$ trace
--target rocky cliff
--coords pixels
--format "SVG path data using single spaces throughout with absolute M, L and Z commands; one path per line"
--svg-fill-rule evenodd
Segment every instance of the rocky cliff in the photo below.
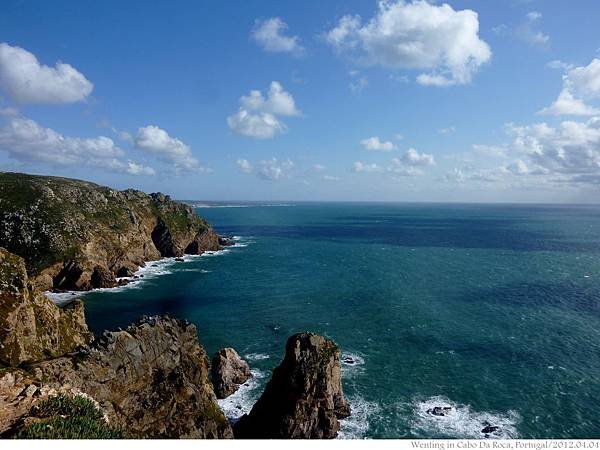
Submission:
M 62 310 L 29 285 L 23 259 L 0 248 L 0 435 L 13 435 L 37 403 L 58 393 L 87 395 L 96 401 L 110 423 L 127 431 L 128 436 L 137 437 L 221 438 L 233 437 L 231 427 L 216 403 L 216 399 L 209 376 L 208 358 L 198 339 L 196 327 L 189 323 L 166 317 L 145 318 L 125 330 L 106 332 L 92 343 L 84 320 L 82 303 L 77 301 L 70 307 Z
M 198 216 L 189 206 L 172 201 L 168 196 L 158 193 L 149 195 L 135 190 L 118 191 L 88 182 L 63 178 L 0 172 L 0 246 L 25 259 L 27 270 L 36 287 L 42 290 L 54 288 L 84 290 L 96 287 L 110 287 L 116 284 L 115 276 L 128 276 L 145 262 L 168 256 L 180 256 L 185 253 L 196 254 L 219 248 L 218 236 L 207 222 Z
M 59 309 L 48 299 L 30 286 L 23 259 L 0 248 L 0 365 L 15 366 L 25 363 L 30 363 L 71 352 L 90 342 L 92 337 L 88 330 L 85 320 L 82 302 L 77 300 L 64 309 Z
M 340 427 L 338 419 L 350 416 L 350 408 L 344 397 L 341 382 L 340 350 L 333 342 L 315 334 L 309 333 L 300 333 L 289 338 L 283 362 L 276 368 L 264 392 L 248 415 L 243 416 L 235 426 L 234 431 L 236 438 L 258 438 L 262 439 L 281 438 L 334 438 Z

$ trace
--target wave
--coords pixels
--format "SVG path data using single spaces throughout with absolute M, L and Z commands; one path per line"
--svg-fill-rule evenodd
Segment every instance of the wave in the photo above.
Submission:
M 380 407 L 377 403 L 365 400 L 365 399 L 358 395 L 357 395 L 347 397 L 347 400 L 351 408 L 351 415 L 347 418 L 340 420 L 340 431 L 338 432 L 337 439 L 364 439 L 369 429 L 369 422 L 370 418 L 379 414 Z
M 245 359 L 251 361 L 257 361 L 269 359 L 270 357 L 269 355 L 261 353 L 250 353 L 245 355 L 244 356 Z
M 518 437 L 516 426 L 520 418 L 516 412 L 510 411 L 504 414 L 485 412 L 479 412 L 472 410 L 470 406 L 456 403 L 443 396 L 435 396 L 422 401 L 416 401 L 413 406 L 415 417 L 411 424 L 414 432 L 429 437 L 440 435 L 444 437 L 471 439 L 491 438 L 496 439 L 513 439 Z M 448 408 L 443 415 L 436 415 L 431 412 L 435 407 Z M 498 428 L 487 433 L 482 432 L 487 426 Z
M 76 298 L 83 297 L 91 292 L 119 292 L 130 289 L 137 289 L 141 288 L 141 284 L 149 280 L 157 277 L 174 273 L 174 266 L 193 261 L 203 257 L 213 257 L 227 254 L 231 248 L 240 247 L 245 247 L 254 241 L 245 241 L 243 242 L 237 242 L 232 246 L 216 251 L 205 251 L 204 253 L 197 255 L 186 254 L 181 257 L 165 257 L 158 260 L 150 261 L 145 262 L 131 277 L 119 277 L 115 279 L 118 281 L 127 281 L 127 283 L 122 285 L 109 288 L 100 288 L 87 291 L 70 291 L 58 292 L 46 291 L 44 294 L 56 304 L 61 307 L 66 305 L 71 302 Z M 183 271 L 190 272 L 209 273 L 210 271 L 203 269 L 176 269 Z M 242 238 L 236 236 L 234 240 L 242 240 Z
M 357 353 L 343 352 L 341 356 L 341 366 L 344 377 L 352 377 L 364 373 L 364 368 L 365 360 L 363 356 Z
M 261 385 L 260 381 L 266 377 L 266 373 L 256 369 L 252 369 L 251 372 L 253 376 L 242 385 L 240 386 L 238 390 L 226 398 L 217 400 L 218 405 L 228 419 L 233 422 L 237 420 L 243 415 L 249 413 L 259 396 L 260 392 L 257 388 Z

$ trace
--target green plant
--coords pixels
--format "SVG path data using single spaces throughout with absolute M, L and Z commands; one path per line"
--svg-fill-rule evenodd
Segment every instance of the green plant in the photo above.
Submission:
M 36 419 L 21 429 L 15 437 L 19 439 L 121 439 L 127 437 L 122 429 L 110 426 L 106 421 L 103 414 L 91 400 L 82 396 L 72 396 L 61 394 L 56 396 L 48 398 L 32 408 L 31 417 Z

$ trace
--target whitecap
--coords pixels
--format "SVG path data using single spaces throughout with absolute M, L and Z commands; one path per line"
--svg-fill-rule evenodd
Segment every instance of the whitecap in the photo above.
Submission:
M 341 366 L 343 374 L 347 377 L 352 377 L 364 373 L 364 367 L 361 367 L 365 364 L 365 360 L 363 356 L 357 353 L 343 352 L 341 356 Z
M 245 355 L 244 356 L 245 359 L 251 361 L 257 361 L 269 359 L 270 357 L 269 355 L 261 353 L 250 353 Z
M 242 385 L 240 386 L 238 390 L 226 398 L 217 400 L 218 405 L 228 419 L 235 422 L 237 420 L 243 415 L 249 413 L 259 396 L 260 391 L 256 389 L 260 386 L 261 380 L 266 377 L 266 373 L 256 369 L 252 369 L 251 372 L 253 376 Z
M 470 406 L 456 403 L 443 396 L 435 396 L 424 400 L 414 402 L 414 418 L 411 425 L 415 433 L 429 437 L 440 435 L 447 437 L 469 439 L 491 438 L 496 439 L 513 439 L 518 437 L 516 425 L 520 419 L 519 415 L 514 411 L 509 411 L 504 414 L 474 411 Z M 434 407 L 451 408 L 442 415 L 435 415 L 430 412 Z M 496 431 L 486 434 L 481 431 L 488 425 L 499 427 Z
M 358 395 L 354 395 L 347 398 L 348 403 L 350 404 L 351 414 L 349 417 L 340 420 L 340 430 L 337 436 L 338 439 L 364 439 L 369 429 L 369 421 L 371 417 L 376 415 L 379 413 L 380 407 L 377 403 L 365 400 L 365 399 Z

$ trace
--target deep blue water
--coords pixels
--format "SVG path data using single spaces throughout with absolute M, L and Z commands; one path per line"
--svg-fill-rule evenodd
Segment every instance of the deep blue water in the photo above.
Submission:
M 85 297 L 88 320 L 95 332 L 125 326 L 143 314 L 170 313 L 197 323 L 200 339 L 210 354 L 229 345 L 248 357 L 257 377 L 222 406 L 230 413 L 249 408 L 282 356 L 286 338 L 296 331 L 311 330 L 333 338 L 357 363 L 343 366 L 345 391 L 355 412 L 343 425 L 342 437 L 479 437 L 486 422 L 500 426 L 495 437 L 550 438 L 600 438 L 600 206 L 543 206 L 395 204 L 308 204 L 283 206 L 252 206 L 236 208 L 202 208 L 197 210 L 222 233 L 239 236 L 239 245 L 221 254 L 159 264 L 147 270 L 142 283 L 119 291 L 90 293 Z M 454 407 L 447 417 L 433 417 L 426 409 L 436 405 Z

